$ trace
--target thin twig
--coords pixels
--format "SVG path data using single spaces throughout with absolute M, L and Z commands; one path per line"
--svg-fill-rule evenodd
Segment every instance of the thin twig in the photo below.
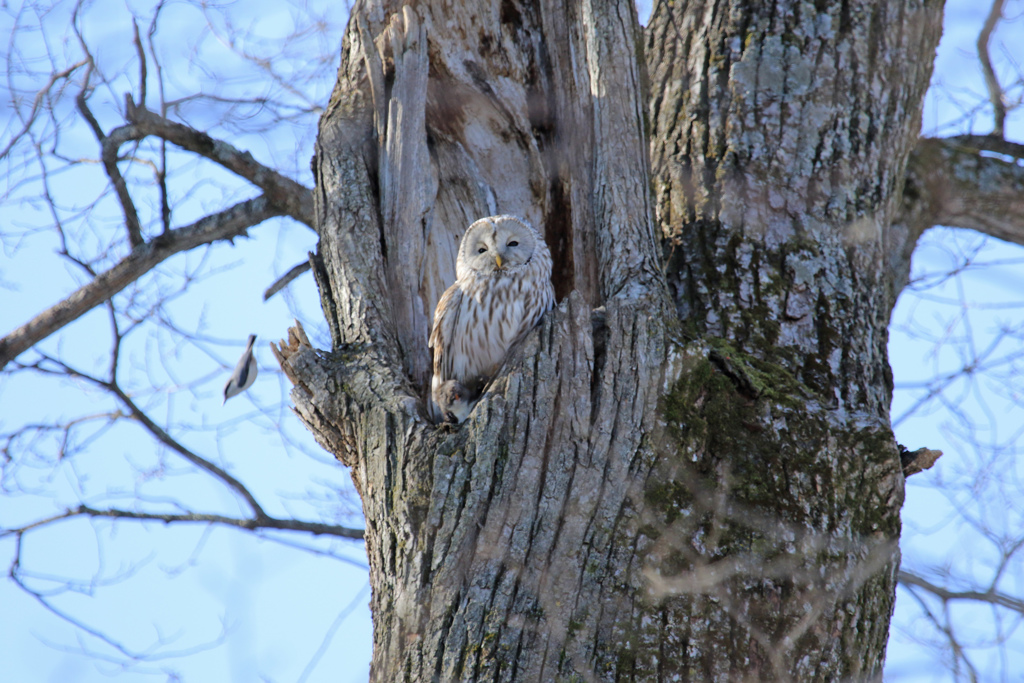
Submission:
M 281 290 L 301 275 L 311 269 L 310 261 L 308 259 L 291 268 L 290 270 L 280 277 L 264 292 L 263 299 L 265 301 Z
M 35 121 L 43 100 L 57 82 L 68 78 L 72 73 L 88 63 L 88 59 L 80 61 L 61 71 L 51 74 L 47 82 L 35 95 L 30 113 L 26 118 L 23 128 L 11 138 L 7 145 L 0 152 L 0 159 L 5 158 L 18 141 L 28 133 Z
M 315 535 L 322 535 L 361 540 L 364 534 L 363 530 L 336 525 L 273 517 L 267 515 L 257 518 L 236 518 L 223 515 L 206 513 L 154 513 L 112 508 L 104 509 L 96 508 L 83 504 L 49 517 L 37 520 L 16 528 L 0 529 L 0 538 L 18 535 L 61 521 L 81 516 L 96 518 L 124 519 L 140 521 L 155 521 L 167 524 L 176 523 L 196 523 L 217 524 L 251 531 L 262 530 L 280 530 L 305 532 Z
M 125 219 L 125 223 L 131 246 L 135 248 L 143 243 L 140 220 L 124 179 L 117 165 L 117 148 L 112 149 L 106 144 L 108 137 L 89 108 L 87 102 L 90 91 L 90 79 L 95 66 L 90 53 L 88 57 L 88 66 L 81 89 L 76 97 L 77 108 L 88 123 L 101 147 L 102 152 L 101 157 L 104 168 L 117 194 Z M 79 36 L 84 48 L 84 40 Z
M 1006 113 L 1006 108 L 1003 92 L 991 62 L 989 51 L 989 43 L 992 34 L 1002 17 L 1002 13 L 1005 0 L 994 0 L 977 41 L 977 48 L 991 104 L 993 108 L 994 126 L 991 135 L 1000 138 L 1004 138 L 1004 128 Z

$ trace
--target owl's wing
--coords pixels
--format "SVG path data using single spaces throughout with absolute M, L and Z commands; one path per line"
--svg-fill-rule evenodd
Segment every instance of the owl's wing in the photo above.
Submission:
M 523 294 L 525 298 L 524 307 L 524 314 L 519 328 L 509 345 L 509 349 L 522 341 L 537 324 L 542 316 L 553 307 L 555 298 L 553 286 L 548 277 L 541 280 L 541 286 L 537 288 L 527 288 Z
M 452 361 L 450 347 L 456 326 L 462 307 L 463 292 L 456 282 L 447 289 L 439 301 L 435 310 L 433 325 L 428 341 L 429 346 L 433 353 L 433 374 L 435 383 L 452 378 Z

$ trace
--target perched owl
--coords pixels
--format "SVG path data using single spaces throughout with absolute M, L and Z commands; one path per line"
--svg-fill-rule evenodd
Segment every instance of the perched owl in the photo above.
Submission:
M 480 219 L 473 223 L 462 238 L 456 264 L 456 281 L 442 296 L 436 307 L 429 343 L 433 353 L 432 397 L 446 420 L 458 422 L 465 418 L 486 382 L 499 370 L 508 349 L 534 327 L 542 315 L 554 305 L 554 290 L 551 281 L 552 262 L 549 250 L 541 235 L 523 219 L 508 214 Z

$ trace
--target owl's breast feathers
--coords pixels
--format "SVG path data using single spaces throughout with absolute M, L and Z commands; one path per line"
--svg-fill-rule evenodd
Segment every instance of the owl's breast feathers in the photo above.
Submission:
M 510 347 L 523 338 L 554 303 L 554 290 L 551 280 L 551 256 L 542 236 L 520 219 L 509 216 L 498 216 L 474 222 L 464 235 L 456 265 L 457 280 L 438 301 L 428 342 L 433 351 L 434 367 L 432 394 L 435 401 L 461 422 L 461 408 L 468 409 L 477 398 L 472 392 L 462 390 L 485 378 L 491 378 L 500 368 Z M 516 265 L 502 255 L 493 259 L 498 268 L 488 268 L 485 255 L 496 246 L 480 237 L 481 231 L 495 230 L 498 223 L 511 231 L 500 243 L 511 249 L 519 246 L 517 239 L 532 252 Z

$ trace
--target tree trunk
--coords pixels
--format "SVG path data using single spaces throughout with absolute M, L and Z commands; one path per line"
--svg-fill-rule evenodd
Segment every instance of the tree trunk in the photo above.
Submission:
M 903 479 L 888 419 L 891 379 L 886 358 L 886 328 L 896 289 L 889 265 L 890 231 L 941 25 L 941 5 L 910 3 L 658 3 L 644 44 L 631 1 L 592 0 L 399 5 L 389 0 L 371 0 L 354 7 L 335 90 L 322 120 L 315 162 L 319 250 L 312 259 L 335 348 L 316 353 L 297 329 L 278 355 L 293 384 L 296 408 L 322 445 L 350 466 L 364 505 L 374 619 L 373 681 L 835 680 L 879 678 L 893 603 Z M 426 340 L 434 304 L 453 278 L 457 242 L 471 221 L 498 212 L 522 215 L 540 227 L 552 250 L 558 305 L 511 356 L 466 423 L 452 430 L 432 425 L 425 403 L 430 368 Z

